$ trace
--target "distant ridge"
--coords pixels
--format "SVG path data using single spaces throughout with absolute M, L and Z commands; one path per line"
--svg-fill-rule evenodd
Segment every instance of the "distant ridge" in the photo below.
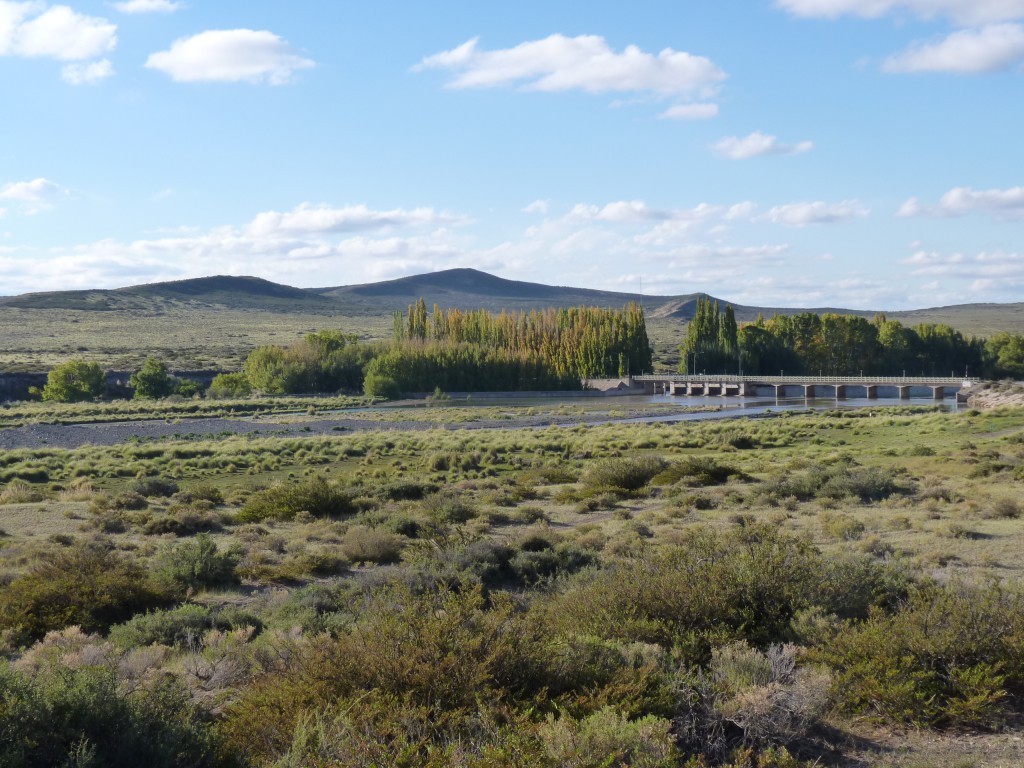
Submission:
M 0 298 L 0 306 L 41 309 L 68 309 L 110 311 L 130 309 L 158 309 L 169 303 L 204 306 L 217 306 L 235 309 L 260 309 L 275 311 L 330 309 L 333 303 L 305 290 L 250 276 L 220 276 L 215 276 L 146 284 L 106 290 L 82 290 L 24 294 L 19 296 Z
M 691 320 L 699 298 L 716 298 L 703 293 L 672 296 L 649 295 L 540 284 L 506 279 L 473 268 L 458 268 L 367 284 L 305 289 L 279 284 L 258 277 L 222 275 L 141 285 L 109 290 L 87 290 L 35 293 L 0 298 L 0 308 L 112 311 L 125 310 L 164 311 L 175 307 L 320 314 L 381 315 L 404 309 L 421 296 L 430 307 L 435 303 L 443 307 L 522 310 L 585 305 L 620 307 L 633 300 L 642 304 L 651 319 Z M 1006 304 L 970 304 L 884 313 L 908 325 L 924 322 L 947 323 L 967 333 L 989 334 L 1002 330 L 1024 330 L 1024 303 Z M 746 306 L 732 303 L 739 322 L 752 322 L 757 316 L 790 315 L 803 312 L 851 314 L 871 318 L 878 312 L 837 308 L 789 308 Z M 718 298 L 722 307 L 731 302 Z

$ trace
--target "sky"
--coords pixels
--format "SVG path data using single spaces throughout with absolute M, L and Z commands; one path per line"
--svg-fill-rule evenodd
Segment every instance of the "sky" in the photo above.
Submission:
M 963 303 L 1024 301 L 1024 0 L 803 0 L 471 1 L 91 0 L 0 2 L 0 293 L 112 287 L 219 274 L 252 275 L 304 288 L 356 284 L 457 267 L 474 267 L 509 279 L 661 295 L 704 292 L 745 305 L 896 310 Z

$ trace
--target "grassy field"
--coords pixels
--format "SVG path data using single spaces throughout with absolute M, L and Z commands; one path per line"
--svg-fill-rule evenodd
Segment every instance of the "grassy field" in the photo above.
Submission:
M 496 744 L 518 743 L 525 765 L 598 765 L 584 760 L 557 762 L 567 739 L 579 755 L 619 754 L 609 744 L 630 745 L 614 765 L 677 765 L 704 742 L 706 765 L 1012 766 L 1020 763 L 1018 618 L 1005 618 L 998 675 L 970 656 L 986 626 L 1024 592 L 1024 410 L 946 413 L 925 406 L 697 423 L 451 430 L 452 421 L 515 419 L 516 408 L 426 408 L 408 417 L 437 425 L 423 432 L 389 429 L 306 438 L 262 436 L 159 440 L 105 447 L 16 449 L 0 456 L 0 582 L 0 627 L 16 667 L 35 681 L 88 655 L 123 671 L 133 664 L 178 681 L 191 703 L 212 717 L 223 747 L 250 765 L 348 765 L 373 752 L 351 729 L 396 748 L 417 734 L 409 765 L 505 765 Z M 151 617 L 127 615 L 51 636 L 33 635 L 14 602 L 24 591 L 38 569 L 98 548 L 181 587 Z M 957 627 L 954 675 L 976 675 L 916 699 L 908 693 L 927 681 L 908 670 L 899 690 L 879 689 L 872 695 L 893 707 L 863 708 L 848 692 L 865 686 L 857 655 L 841 654 L 877 631 L 911 633 L 907 653 L 943 660 L 946 625 L 916 625 L 915 600 L 946 606 L 935 615 L 959 615 L 961 595 L 974 595 L 967 604 L 981 627 Z M 365 691 L 335 680 L 316 650 L 325 644 L 363 659 L 357 677 L 389 694 L 370 706 Z M 507 661 L 499 636 L 513 627 L 525 657 L 515 664 L 545 666 L 543 690 L 492 668 Z M 232 569 L 230 578 L 205 580 L 174 568 L 211 540 Z M 434 632 L 456 632 L 468 660 L 485 634 L 496 649 L 474 672 L 451 666 Z M 296 722 L 339 701 L 357 721 L 298 737 Z M 399 671 L 393 653 L 410 639 L 424 654 Z M 798 671 L 763 678 L 753 671 L 785 657 Z M 452 679 L 443 695 L 419 677 L 444 669 Z M 491 703 L 465 704 L 456 688 L 491 691 Z M 443 627 L 420 617 L 428 617 L 463 616 L 462 624 Z M 409 719 L 396 720 L 387 696 L 396 696 Z M 269 737 L 270 719 L 296 738 Z M 694 742 L 681 723 L 710 730 Z M 683 705 L 679 685 L 705 703 Z M 486 604 L 472 604 L 472 590 L 483 587 Z M 621 716 L 647 723 L 636 732 Z M 420 716 L 436 724 L 421 734 Z M 312 762 L 314 752 L 340 762 Z

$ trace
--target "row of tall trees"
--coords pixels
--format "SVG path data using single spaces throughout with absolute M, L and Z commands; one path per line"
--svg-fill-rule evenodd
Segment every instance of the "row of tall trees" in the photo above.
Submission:
M 394 319 L 394 336 L 397 343 L 430 342 L 436 345 L 477 345 L 543 361 L 556 377 L 592 378 L 622 376 L 649 372 L 652 368 L 652 354 L 642 307 L 634 302 L 619 310 L 585 307 L 492 313 L 486 310 L 441 309 L 436 303 L 429 314 L 425 302 L 421 299 L 409 306 L 406 317 L 397 312 Z
M 731 306 L 723 310 L 709 299 L 700 299 L 694 319 L 689 325 L 681 349 L 681 372 L 745 373 L 754 375 L 819 373 L 826 375 L 981 375 L 1014 375 L 1015 359 L 1022 362 L 1020 373 L 1024 373 L 1024 358 L 1016 345 L 1024 345 L 1018 338 L 1004 333 L 988 341 L 966 336 L 946 324 L 924 324 L 908 327 L 881 314 L 872 320 L 852 315 L 803 313 L 787 316 L 777 315 L 767 320 L 760 317 L 753 323 L 738 327 Z

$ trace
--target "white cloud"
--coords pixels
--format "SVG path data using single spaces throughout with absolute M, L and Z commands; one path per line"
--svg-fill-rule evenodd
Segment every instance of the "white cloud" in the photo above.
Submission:
M 123 13 L 133 14 L 150 13 L 172 13 L 185 7 L 184 3 L 171 0 L 125 0 L 127 1 L 114 3 L 114 7 L 119 11 Z
M 115 73 L 112 63 L 107 59 L 97 61 L 85 64 L 68 64 L 63 67 L 61 75 L 63 80 L 73 85 L 91 85 L 110 77 Z
M 665 97 L 707 98 L 715 93 L 727 75 L 708 58 L 666 48 L 656 54 L 646 52 L 631 44 L 621 52 L 614 51 L 603 37 L 591 35 L 572 37 L 554 34 L 544 39 L 525 42 L 511 48 L 488 51 L 480 48 L 477 37 L 456 48 L 423 58 L 412 70 L 443 69 L 454 73 L 447 86 L 458 89 L 518 86 L 526 90 L 548 92 L 579 90 L 591 93 L 639 93 Z M 690 105 L 697 112 L 707 113 L 714 105 Z
M 149 56 L 146 67 L 162 71 L 177 82 L 234 82 L 267 83 L 281 85 L 290 82 L 296 71 L 313 67 L 316 63 L 297 54 L 288 42 L 271 32 L 245 29 L 212 30 L 175 41 L 169 50 L 155 53 Z
M 545 215 L 548 213 L 550 206 L 550 200 L 544 199 L 539 199 L 534 201 L 522 209 L 522 212 L 529 214 L 538 214 Z
M 903 261 L 911 270 L 912 275 L 922 277 L 941 278 L 948 280 L 969 281 L 968 290 L 980 294 L 1003 294 L 1024 288 L 1024 253 L 1007 252 L 1003 251 L 983 252 L 970 256 L 960 253 L 943 254 L 933 251 L 919 251 Z
M 38 178 L 34 180 L 21 182 L 13 182 L 0 186 L 0 200 L 10 200 L 23 204 L 22 208 L 23 212 L 31 214 L 44 209 L 51 200 L 68 192 L 57 184 L 45 178 Z
M 0 54 L 30 58 L 50 58 L 65 61 L 78 61 L 96 57 L 114 49 L 117 43 L 116 26 L 105 19 L 79 14 L 67 6 L 60 5 L 49 7 L 43 2 L 10 2 L 0 0 Z
M 793 145 L 780 143 L 775 136 L 763 134 L 758 130 L 745 137 L 726 137 L 714 143 L 711 148 L 718 155 L 735 160 L 751 158 L 766 155 L 793 155 L 805 153 L 813 149 L 814 145 L 812 141 L 803 141 Z
M 956 31 L 939 42 L 914 44 L 906 50 L 887 59 L 883 67 L 886 71 L 907 73 L 938 72 L 973 74 L 1007 69 L 1024 60 L 1024 25 L 1009 23 L 991 25 L 978 29 Z
M 935 216 L 961 216 L 976 212 L 989 213 L 997 218 L 1012 219 L 1024 218 L 1024 187 L 1016 187 L 1004 189 L 975 190 L 970 187 L 958 187 L 950 190 L 941 197 L 937 205 L 922 204 L 917 198 L 909 198 L 897 212 L 897 216 L 905 218 L 924 215 Z
M 373 210 L 364 205 L 340 207 L 314 206 L 307 203 L 299 206 L 291 211 L 282 213 L 274 211 L 260 213 L 247 227 L 247 234 L 263 237 L 286 235 L 308 235 L 390 229 L 398 227 L 425 226 L 459 224 L 464 220 L 449 214 L 437 213 L 433 208 L 397 209 L 386 211 Z
M 46 178 L 38 178 L 31 181 L 12 181 L 0 187 L 0 200 L 14 200 L 24 203 L 39 203 L 60 193 L 60 186 Z
M 778 6 L 794 15 L 805 17 L 836 18 L 846 15 L 868 18 L 877 18 L 896 13 L 907 13 L 926 19 L 941 17 L 947 18 L 959 24 L 976 25 L 1016 19 L 1024 17 L 1024 0 L 775 0 Z
M 828 203 L 821 201 L 801 202 L 772 207 L 762 218 L 773 223 L 799 228 L 815 224 L 826 224 L 843 222 L 858 218 L 864 218 L 869 214 L 869 210 L 856 201 L 845 201 L 838 203 Z
M 678 104 L 670 107 L 659 116 L 664 119 L 683 120 L 692 120 L 709 119 L 718 115 L 719 111 L 718 105 L 713 103 L 698 103 L 688 104 Z

